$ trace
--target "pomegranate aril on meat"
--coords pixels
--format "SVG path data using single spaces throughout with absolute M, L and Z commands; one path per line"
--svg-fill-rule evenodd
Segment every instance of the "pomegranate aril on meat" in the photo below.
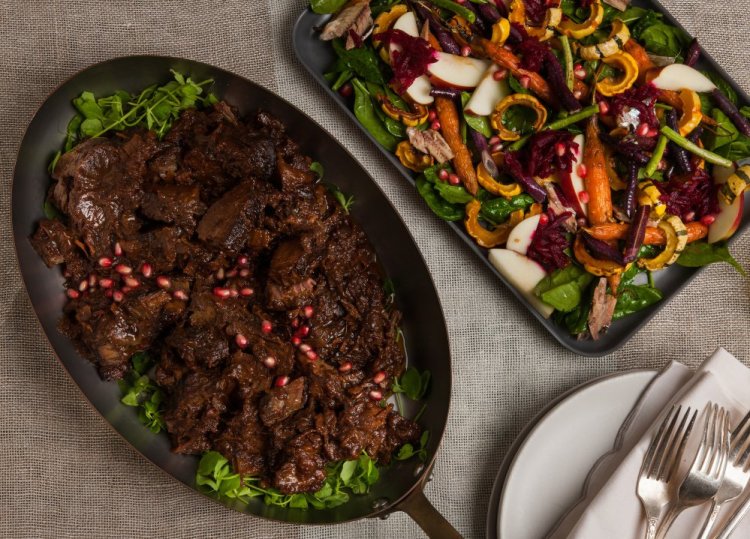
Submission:
M 224 268 L 220 268 L 216 271 L 215 275 L 218 280 L 223 280 L 225 277 L 225 272 Z
M 243 349 L 247 347 L 248 343 L 248 339 L 245 336 L 241 334 L 237 334 L 235 337 L 235 342 L 238 347 Z
M 352 363 L 349 361 L 344 361 L 338 368 L 339 372 L 344 373 L 349 372 L 352 368 Z
M 224 299 L 230 297 L 231 293 L 229 289 L 220 287 L 215 287 L 213 290 L 213 294 L 218 297 Z
M 187 301 L 188 297 L 187 293 L 181 290 L 176 290 L 173 294 L 173 298 L 183 301 Z
M 289 382 L 289 376 L 283 375 L 285 376 L 280 376 L 275 379 L 274 385 L 277 387 L 282 387 L 286 386 Z
M 302 342 L 301 338 L 297 336 L 293 336 L 295 337 L 292 337 L 291 341 L 294 346 L 300 346 Z
M 111 288 L 113 285 L 113 280 L 109 278 L 103 278 L 99 280 L 99 284 L 101 288 L 107 289 Z
M 244 268 L 239 271 L 239 276 L 245 278 L 249 276 L 250 274 L 250 270 L 246 268 Z
M 122 291 L 118 290 L 114 290 L 113 293 L 112 297 L 115 302 L 120 302 L 124 299 L 124 295 Z
M 272 323 L 268 320 L 263 320 L 261 324 L 261 329 L 264 334 L 268 334 L 271 333 L 272 329 Z
M 92 287 L 96 286 L 98 278 L 97 275 L 93 273 L 89 275 L 88 280 L 88 287 Z
M 81 281 L 78 286 L 78 290 L 81 292 L 83 292 L 88 289 L 88 280 L 85 279 Z
M 157 286 L 163 289 L 168 289 L 171 285 L 171 281 L 168 277 L 164 276 L 158 276 L 156 279 Z
M 249 264 L 249 260 L 247 256 L 242 256 L 237 259 L 237 263 L 241 266 L 246 266 Z
M 311 350 L 311 348 L 310 346 L 306 344 L 302 344 L 299 348 L 301 349 L 299 350 L 305 353 Z
M 122 256 L 123 252 L 122 248 L 119 242 L 116 242 L 114 245 L 114 252 L 115 256 Z
M 306 337 L 309 335 L 310 331 L 310 326 L 304 325 L 299 328 L 298 333 L 301 337 Z
M 241 296 L 247 297 L 253 295 L 254 292 L 252 288 L 245 287 L 239 290 L 239 292 Z
M 230 288 L 230 296 L 233 298 L 235 298 L 239 296 L 239 293 L 237 289 L 235 288 Z
M 318 359 L 318 355 L 315 351 L 311 350 L 310 349 L 307 353 L 306 351 L 306 355 L 309 360 L 314 361 Z
M 111 267 L 113 263 L 112 259 L 108 257 L 102 257 L 98 259 L 98 264 L 100 267 L 107 268 Z
M 126 294 L 133 290 L 132 289 L 132 288 L 128 286 L 124 286 L 120 289 L 123 294 Z
M 136 279 L 132 277 L 128 276 L 126 276 L 123 281 L 124 281 L 125 285 L 131 288 L 135 288 L 139 286 L 140 286 L 140 282 Z
M 131 274 L 133 270 L 132 269 L 131 267 L 124 264 L 117 264 L 114 268 L 116 272 L 122 275 L 127 275 Z
M 386 372 L 381 370 L 376 373 L 373 377 L 373 381 L 375 384 L 379 384 L 385 380 L 387 376 Z
M 376 401 L 380 401 L 383 397 L 383 395 L 381 391 L 377 390 L 373 390 L 369 392 L 369 396 L 372 400 Z
M 72 299 L 77 299 L 80 295 L 80 294 L 77 290 L 73 289 L 67 289 L 66 293 L 69 298 Z
M 310 317 L 311 319 L 314 314 L 314 308 L 310 305 L 306 305 L 303 310 L 304 314 L 305 317 L 309 319 Z
M 276 361 L 275 357 L 271 356 L 267 356 L 263 361 L 263 363 L 266 367 L 270 369 L 275 367 L 276 365 Z
M 232 278 L 236 277 L 238 272 L 236 271 L 238 270 L 234 269 L 226 273 L 226 277 L 228 278 Z

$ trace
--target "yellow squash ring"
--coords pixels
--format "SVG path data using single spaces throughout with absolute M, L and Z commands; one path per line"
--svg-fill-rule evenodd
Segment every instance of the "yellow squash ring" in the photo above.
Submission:
M 632 263 L 624 267 L 612 261 L 596 259 L 586 250 L 580 235 L 575 238 L 574 247 L 574 253 L 576 258 L 584 267 L 591 274 L 602 277 L 611 277 L 622 273 L 631 267 Z
M 575 39 L 581 39 L 594 33 L 603 21 L 604 15 L 604 10 L 600 0 L 594 0 L 590 7 L 590 17 L 578 25 L 568 18 L 559 24 L 558 29 L 564 34 Z
M 687 244 L 688 236 L 687 229 L 679 217 L 671 215 L 664 220 L 658 223 L 658 227 L 665 232 L 666 240 L 666 244 L 665 248 L 660 254 L 653 258 L 649 259 L 640 259 L 638 262 L 639 267 L 652 271 L 656 271 L 672 264 L 677 260 Z
M 630 32 L 627 26 L 621 20 L 617 19 L 612 23 L 612 30 L 608 39 L 595 45 L 586 46 L 580 48 L 580 54 L 583 59 L 593 61 L 613 55 L 622 50 L 625 44 L 630 38 Z
M 503 122 L 503 117 L 505 113 L 510 107 L 517 106 L 525 106 L 531 108 L 536 114 L 536 119 L 533 128 L 536 131 L 540 130 L 545 124 L 547 117 L 547 111 L 537 98 L 529 94 L 513 94 L 504 98 L 501 102 L 496 105 L 495 110 L 490 117 L 491 125 L 498 133 L 500 138 L 505 141 L 513 141 L 521 139 L 521 134 L 506 128 Z
M 495 180 L 489 173 L 482 163 L 480 163 L 477 168 L 477 175 L 478 183 L 486 190 L 492 194 L 509 198 L 519 195 L 523 191 L 518 183 L 507 184 L 503 184 Z
M 746 165 L 741 167 L 733 174 L 729 178 L 726 183 L 722 185 L 719 195 L 727 205 L 732 204 L 737 197 L 744 191 L 750 188 L 750 165 Z
M 429 155 L 419 152 L 407 141 L 402 141 L 397 145 L 395 153 L 404 167 L 416 172 L 422 172 L 434 164 L 434 159 Z
M 598 82 L 596 86 L 598 92 L 605 96 L 610 97 L 621 93 L 631 88 L 638 78 L 639 71 L 637 61 L 628 53 L 624 52 L 620 52 L 602 59 L 605 64 L 615 67 L 623 72 L 622 77 L 616 81 L 610 77 Z

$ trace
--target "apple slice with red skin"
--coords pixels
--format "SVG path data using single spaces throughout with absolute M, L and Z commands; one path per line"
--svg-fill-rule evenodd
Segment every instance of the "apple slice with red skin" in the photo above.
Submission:
M 428 65 L 428 70 L 431 82 L 437 86 L 450 87 L 461 89 L 471 89 L 478 86 L 490 65 L 488 61 L 470 57 L 465 57 L 438 51 L 438 60 Z
M 408 88 L 405 93 L 415 102 L 422 105 L 428 105 L 434 103 L 434 97 L 430 95 L 432 86 L 427 75 L 420 75 Z M 410 11 L 405 13 L 397 19 L 392 28 L 394 30 L 399 30 L 413 37 L 419 37 L 419 33 L 416 18 L 414 13 Z M 400 50 L 399 45 L 392 44 L 389 51 Z
M 494 75 L 500 68 L 493 64 L 485 73 L 481 81 L 471 96 L 464 109 L 466 113 L 478 116 L 488 116 L 494 111 L 495 107 L 500 101 L 511 93 L 507 79 L 495 80 Z
M 744 211 L 745 199 L 745 193 L 741 192 L 731 204 L 727 204 L 720 196 L 719 201 L 720 212 L 715 218 L 714 222 L 710 225 L 707 239 L 708 243 L 715 243 L 729 239 L 737 230 L 741 224 Z M 730 175 L 734 173 L 734 168 L 722 167 L 715 166 L 714 171 L 714 179 L 715 183 L 720 185 L 726 182 Z
M 709 79 L 699 71 L 689 66 L 677 63 L 662 68 L 650 82 L 658 89 L 675 91 L 686 90 L 691 90 L 699 93 L 710 92 L 716 89 L 716 85 Z
M 537 229 L 541 218 L 541 213 L 525 219 L 516 225 L 510 232 L 506 245 L 507 248 L 520 254 L 526 255 L 533 239 L 535 233 Z
M 574 151 L 575 158 L 572 164 L 572 170 L 570 173 L 562 172 L 558 173 L 561 188 L 568 202 L 579 217 L 587 217 L 588 204 L 580 199 L 585 190 L 585 182 L 578 172 L 579 168 L 583 161 L 583 153 L 585 141 L 585 137 L 579 134 L 574 138 L 574 142 L 578 145 L 578 149 Z
M 534 289 L 541 280 L 546 277 L 546 272 L 538 263 L 524 255 L 508 249 L 492 249 L 489 253 L 489 259 L 492 264 L 545 318 L 549 318 L 554 310 L 554 308 L 540 300 L 534 293 Z

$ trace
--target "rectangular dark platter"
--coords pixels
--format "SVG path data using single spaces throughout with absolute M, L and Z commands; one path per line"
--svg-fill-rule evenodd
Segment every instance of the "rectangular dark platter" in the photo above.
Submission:
M 579 340 L 568 333 L 566 329 L 541 316 L 536 310 L 489 262 L 486 249 L 480 248 L 464 230 L 461 224 L 447 223 L 490 270 L 540 322 L 556 340 L 571 351 L 584 356 L 598 357 L 611 353 L 620 348 L 695 277 L 702 270 L 675 266 L 654 275 L 657 285 L 664 294 L 664 299 L 654 307 L 615 322 L 606 335 L 597 341 Z M 346 99 L 332 90 L 323 75 L 333 64 L 336 57 L 330 44 L 319 39 L 319 29 L 330 16 L 316 14 L 308 9 L 300 15 L 293 29 L 293 47 L 298 59 L 313 77 L 398 170 L 409 183 L 415 184 L 415 175 L 403 166 L 393 154 L 378 144 L 359 123 Z M 728 81 L 744 103 L 750 103 L 750 98 L 705 51 L 698 67 L 714 69 Z M 662 13 L 669 22 L 684 29 L 658 1 L 633 1 L 633 5 L 653 9 Z M 747 197 L 743 221 L 730 242 L 739 237 L 750 225 L 750 197 Z

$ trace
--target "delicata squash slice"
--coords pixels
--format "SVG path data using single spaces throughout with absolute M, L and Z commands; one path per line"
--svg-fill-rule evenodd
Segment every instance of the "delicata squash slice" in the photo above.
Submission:
M 746 165 L 737 169 L 735 173 L 730 176 L 726 182 L 721 187 L 719 193 L 719 197 L 728 205 L 732 204 L 737 197 L 744 191 L 750 189 L 750 165 Z
M 427 121 L 429 113 L 427 106 L 416 103 L 411 103 L 411 111 L 401 109 L 392 104 L 386 97 L 381 97 L 381 108 L 386 115 L 395 120 L 400 122 L 409 127 L 415 127 Z
M 506 243 L 511 231 L 523 218 L 523 210 L 512 212 L 507 222 L 497 226 L 491 231 L 483 227 L 479 222 L 478 218 L 481 208 L 481 202 L 475 199 L 466 204 L 466 210 L 465 227 L 470 236 L 482 247 L 489 248 L 493 248 Z
M 407 141 L 402 141 L 397 145 L 395 153 L 402 165 L 411 170 L 420 173 L 434 164 L 434 159 L 429 155 L 419 152 Z
M 638 65 L 634 58 L 626 52 L 619 52 L 602 59 L 602 62 L 619 70 L 623 73 L 621 77 L 616 80 L 611 77 L 606 78 L 596 84 L 597 91 L 603 95 L 609 97 L 619 94 L 629 89 L 634 85 L 638 78 L 639 70 Z
M 522 0 L 513 0 L 510 6 L 509 22 L 522 25 L 527 33 L 531 36 L 537 38 L 541 41 L 548 40 L 554 36 L 555 29 L 559 26 L 562 21 L 563 14 L 562 9 L 555 7 L 548 8 L 541 26 L 532 26 L 527 24 L 525 5 Z
M 594 61 L 611 56 L 621 51 L 630 38 L 630 32 L 627 26 L 619 19 L 615 19 L 612 24 L 612 30 L 607 40 L 595 45 L 584 46 L 580 48 L 579 52 L 581 57 L 586 60 Z
M 374 25 L 372 34 L 375 36 L 390 29 L 397 20 L 408 11 L 407 6 L 403 4 L 397 4 L 388 11 L 381 13 L 374 21 Z M 386 63 L 390 64 L 390 56 L 388 48 L 389 47 L 379 46 L 377 41 L 373 36 L 373 43 L 376 47 L 381 57 Z
M 505 141 L 515 141 L 521 139 L 521 133 L 506 128 L 503 122 L 503 117 L 505 113 L 510 107 L 517 106 L 524 106 L 532 109 L 536 114 L 536 119 L 533 126 L 534 131 L 540 130 L 546 122 L 547 118 L 547 110 L 536 97 L 529 94 L 513 94 L 506 97 L 496 105 L 495 110 L 492 114 L 490 119 L 492 128 L 497 131 L 500 138 Z
M 632 262 L 624 267 L 612 261 L 594 258 L 587 250 L 580 235 L 575 238 L 574 247 L 574 254 L 576 259 L 583 265 L 586 270 L 593 275 L 601 277 L 613 277 L 621 274 L 632 266 Z
M 604 15 L 604 9 L 601 4 L 601 0 L 594 0 L 590 6 L 590 15 L 586 20 L 579 24 L 569 19 L 563 20 L 558 27 L 559 31 L 566 35 L 575 39 L 581 39 L 590 35 L 596 31 L 603 21 Z
M 688 232 L 686 227 L 680 218 L 671 214 L 658 223 L 658 227 L 666 234 L 666 244 L 665 248 L 660 254 L 653 258 L 649 259 L 642 258 L 638 260 L 638 266 L 649 271 L 656 271 L 664 268 L 672 264 L 677 260 L 687 244 L 688 240 Z
M 522 189 L 518 183 L 504 184 L 499 182 L 494 179 L 483 164 L 479 163 L 477 167 L 477 175 L 478 183 L 487 191 L 492 194 L 509 198 L 522 194 Z

